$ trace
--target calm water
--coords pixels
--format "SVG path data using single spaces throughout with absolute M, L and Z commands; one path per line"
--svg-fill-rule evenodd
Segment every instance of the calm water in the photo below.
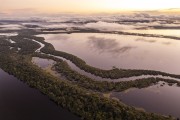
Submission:
M 135 88 L 127 90 L 128 91 L 122 92 L 116 92 L 112 93 L 110 97 L 114 97 L 119 99 L 124 103 L 128 104 L 128 105 L 137 107 L 143 109 L 144 109 L 149 112 L 153 112 L 162 114 L 167 115 L 172 115 L 176 117 L 180 117 L 180 110 L 179 112 L 180 106 L 179 100 L 180 98 L 180 94 L 178 94 L 180 91 L 180 87 L 172 86 L 170 86 L 166 84 L 165 83 L 163 87 L 160 85 L 163 85 L 163 82 L 161 82 L 157 85 L 155 85 L 147 88 L 141 89 L 135 89 Z M 33 62 L 40 66 L 39 63 L 41 64 L 43 63 L 44 64 L 48 65 L 52 63 L 49 60 L 36 57 L 35 56 L 33 60 L 36 60 L 36 62 Z M 141 76 L 139 77 L 133 77 L 127 78 L 120 80 L 116 80 L 114 81 L 130 80 L 144 78 L 147 76 Z M 87 73 L 83 75 L 86 75 L 92 78 L 94 77 L 88 75 L 88 73 Z M 96 80 L 101 80 L 96 78 L 101 78 L 99 77 L 95 77 Z M 106 80 L 113 81 L 109 79 L 108 79 Z M 150 76 L 148 77 L 152 77 L 154 76 Z M 40 63 L 41 61 L 42 63 Z M 102 78 L 101 79 L 102 81 Z
M 74 115 L 66 110 L 63 109 L 57 106 L 54 102 L 50 101 L 48 97 L 44 95 L 42 95 L 39 91 L 29 87 L 25 84 L 18 80 L 14 77 L 6 73 L 0 69 L 0 116 L 0 120 L 79 120 L 79 118 Z
M 160 84 L 152 86 L 147 88 L 141 89 L 131 89 L 124 92 L 114 93 L 112 93 L 111 97 L 115 97 L 119 99 L 123 102 L 131 106 L 136 106 L 134 107 L 142 108 L 149 112 L 153 112 L 162 114 L 167 115 L 171 115 L 176 117 L 180 117 L 180 101 L 179 103 L 180 97 L 180 87 L 172 86 L 170 86 L 166 84 L 163 86 L 161 86 L 163 82 L 160 82 Z
M 164 35 L 169 36 L 173 36 L 180 37 L 180 30 L 178 29 L 158 29 L 160 30 L 154 29 L 151 29 L 147 30 L 125 30 L 125 32 L 135 33 L 150 34 Z
M 94 33 L 78 33 L 74 34 L 56 34 L 40 35 L 45 37 L 46 41 L 54 45 L 55 49 L 71 53 L 81 58 L 87 62 L 87 64 L 104 69 L 110 69 L 114 66 L 119 68 L 132 69 L 142 69 L 157 70 L 175 74 L 180 74 L 180 53 L 179 55 L 180 47 L 180 41 L 169 39 L 150 37 L 131 36 L 127 35 L 104 34 Z
M 55 62 L 55 61 L 48 59 L 44 59 L 36 57 L 33 57 L 32 60 L 32 62 L 36 64 L 40 67 L 43 68 L 48 68 L 46 67 L 51 66 L 56 63 Z
M 167 79 L 171 79 L 175 80 L 180 81 L 180 79 L 178 79 L 166 76 L 158 75 L 155 76 L 151 75 L 144 75 L 131 77 L 125 78 L 114 79 L 104 78 L 97 76 L 94 75 L 90 73 L 86 72 L 83 70 L 82 70 L 69 60 L 63 58 L 58 56 L 53 56 L 55 57 L 63 60 L 66 61 L 71 68 L 71 69 L 76 71 L 82 75 L 84 75 L 95 80 L 100 81 L 118 82 L 121 81 L 127 81 L 140 79 L 152 77 L 157 78 L 155 77 Z M 47 59 L 45 59 L 37 57 L 33 57 L 32 60 L 33 63 L 44 69 L 46 69 L 48 67 L 53 65 L 54 63 L 55 65 L 55 61 Z M 55 75 L 59 74 L 61 78 L 62 78 L 61 74 L 58 73 Z M 63 78 L 64 80 L 64 77 Z
M 45 37 L 47 42 L 53 44 L 56 50 L 59 50 L 74 54 L 83 59 L 89 64 L 98 67 L 106 69 L 112 68 L 110 67 L 114 66 L 124 68 L 149 69 L 165 71 L 166 72 L 179 74 L 180 68 L 178 64 L 180 59 L 180 55 L 178 54 L 180 50 L 180 42 L 176 40 L 167 39 L 161 38 L 156 38 L 133 36 L 118 35 L 104 34 L 100 34 L 90 33 L 86 34 L 62 34 L 56 35 L 52 34 L 46 35 L 40 35 Z M 179 113 L 180 105 L 179 101 L 180 97 L 180 88 L 175 86 L 170 86 L 166 84 L 164 86 L 161 81 L 159 84 L 147 88 L 141 89 L 131 89 L 127 91 L 123 92 L 116 93 L 112 93 L 111 97 L 115 97 L 122 100 L 125 103 L 131 106 L 136 106 L 134 107 L 142 108 L 149 112 L 153 112 L 162 114 L 167 115 L 171 115 L 176 117 L 180 117 L 180 111 Z M 67 61 L 70 66 L 75 70 L 82 74 L 96 78 L 90 74 L 78 69 L 76 66 L 69 61 Z

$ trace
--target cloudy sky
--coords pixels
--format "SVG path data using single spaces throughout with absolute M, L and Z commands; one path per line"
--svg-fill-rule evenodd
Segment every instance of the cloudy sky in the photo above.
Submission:
M 38 12 L 43 13 L 60 13 L 64 12 L 83 13 L 103 13 L 101 12 L 108 13 L 115 13 L 119 12 L 141 10 L 139 11 L 164 10 L 174 10 L 174 11 L 180 8 L 180 0 L 0 0 L 1 4 L 0 5 L 0 13 L 7 13 L 11 14 L 17 12 L 24 12 L 31 13 L 29 12 L 36 13 Z

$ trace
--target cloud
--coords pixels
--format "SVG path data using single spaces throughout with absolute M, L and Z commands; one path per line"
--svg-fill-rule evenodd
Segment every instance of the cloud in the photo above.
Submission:
M 138 26 L 142 26 L 144 27 L 153 26 L 157 26 L 162 24 L 158 21 L 154 22 L 144 23 L 139 22 L 134 25 Z
M 51 25 L 46 25 L 45 28 L 66 28 L 73 27 L 73 25 L 65 24 L 49 24 Z
M 85 28 L 88 28 L 101 30 L 108 31 L 117 31 L 126 30 L 135 29 L 136 27 L 132 25 L 126 25 L 115 23 L 110 23 L 99 21 L 100 22 L 93 23 L 89 23 L 84 25 Z
M 118 15 L 120 14 L 112 15 L 109 14 L 105 15 L 98 15 L 100 16 L 92 15 L 85 15 L 65 14 L 47 15 L 39 13 L 36 9 L 31 8 L 27 8 L 25 9 L 14 9 L 4 12 L 0 12 L 0 14 L 1 20 L 20 20 L 24 20 L 24 24 L 22 23 L 23 25 L 28 24 L 37 25 L 46 28 L 67 28 L 74 27 L 78 28 L 87 29 L 87 28 L 100 30 L 105 31 L 120 31 L 127 30 L 146 29 L 150 29 L 154 28 L 155 29 L 162 26 L 168 28 L 177 28 L 178 25 L 180 28 L 180 16 L 176 15 L 153 15 L 145 13 L 139 13 L 124 15 Z M 2 16 L 7 16 L 5 17 L 1 17 Z
M 3 24 L 5 25 L 0 25 L 1 30 L 19 30 L 23 28 L 23 26 L 16 24 Z

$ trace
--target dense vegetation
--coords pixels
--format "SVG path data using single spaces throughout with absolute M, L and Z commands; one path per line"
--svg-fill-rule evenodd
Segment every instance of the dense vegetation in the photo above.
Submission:
M 116 91 L 123 91 L 133 87 L 140 88 L 142 88 L 150 86 L 150 85 L 158 83 L 159 81 L 163 81 L 168 83 L 171 84 L 175 84 L 175 83 L 179 86 L 180 86 L 180 82 L 178 81 L 173 80 L 169 79 L 155 78 L 150 78 L 142 79 L 131 81 L 112 82 L 110 81 L 98 81 L 90 78 L 86 76 L 82 75 L 75 71 L 71 69 L 69 65 L 64 61 L 60 59 L 56 58 L 52 56 L 50 56 L 43 54 L 41 54 L 37 53 L 32 56 L 37 57 L 38 57 L 46 59 L 51 59 L 57 62 L 54 66 L 55 70 L 64 76 L 69 80 L 76 83 L 77 84 L 82 87 L 87 88 L 85 89 L 90 89 L 93 91 L 103 92 Z
M 117 79 L 120 78 L 136 76 L 145 75 L 157 75 L 168 76 L 176 78 L 180 78 L 180 75 L 176 75 L 162 72 L 158 71 L 148 70 L 138 70 L 122 69 L 114 68 L 110 70 L 104 70 L 87 65 L 85 61 L 79 58 L 78 57 L 68 53 L 60 51 L 56 51 L 52 45 L 53 44 L 48 43 L 44 41 L 44 38 L 38 37 L 33 37 L 32 35 L 32 38 L 44 44 L 45 46 L 45 47 L 41 49 L 41 52 L 48 54 L 49 54 L 62 57 L 68 60 L 69 60 L 76 65 L 76 66 L 85 71 L 100 77 L 105 78 Z
M 26 49 L 26 53 L 22 52 L 18 52 L 15 50 L 11 50 L 8 46 L 4 45 L 0 45 L 0 67 L 4 70 L 10 74 L 14 75 L 14 76 L 23 81 L 32 87 L 34 87 L 38 89 L 43 93 L 47 95 L 59 105 L 82 117 L 82 119 L 93 120 L 172 120 L 172 118 L 168 117 L 161 116 L 154 114 L 148 113 L 141 111 L 139 111 L 131 107 L 125 106 L 119 103 L 118 101 L 109 99 L 98 95 L 97 93 L 93 92 L 70 82 L 61 80 L 47 73 L 38 67 L 32 64 L 31 61 L 31 55 L 30 53 L 34 50 Z M 34 44 L 25 44 L 25 46 L 34 49 L 36 45 Z M 17 39 L 16 43 L 19 48 L 20 44 Z M 17 36 L 17 37 L 22 39 L 24 37 L 22 36 Z

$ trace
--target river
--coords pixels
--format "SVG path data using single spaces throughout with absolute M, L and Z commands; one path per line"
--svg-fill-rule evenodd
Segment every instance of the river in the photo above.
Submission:
M 46 96 L 37 90 L 33 88 L 31 88 L 27 85 L 16 78 L 0 69 L 0 116 L 0 120 L 79 120 L 81 119 L 71 113 L 67 110 L 57 106 L 57 105 Z

